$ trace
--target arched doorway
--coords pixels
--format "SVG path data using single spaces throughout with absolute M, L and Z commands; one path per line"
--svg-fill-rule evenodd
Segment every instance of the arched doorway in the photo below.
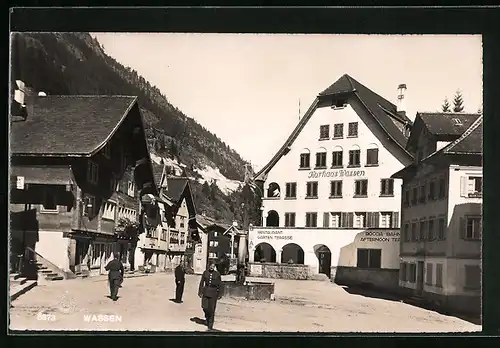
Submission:
M 291 243 L 284 246 L 282 252 L 281 263 L 283 263 L 304 264 L 304 252 L 302 248 L 298 245 L 294 243 Z
M 264 242 L 257 245 L 255 249 L 254 256 L 254 261 L 257 262 L 266 262 L 275 263 L 276 261 L 276 253 L 273 247 L 269 244 Z
M 331 252 L 329 248 L 325 245 L 317 245 L 314 247 L 314 251 L 319 263 L 319 269 L 318 271 L 320 274 L 324 274 L 328 276 L 328 278 L 331 278 Z
M 272 210 L 270 212 L 269 210 L 266 220 L 266 226 L 269 227 L 279 227 L 279 215 L 276 211 Z

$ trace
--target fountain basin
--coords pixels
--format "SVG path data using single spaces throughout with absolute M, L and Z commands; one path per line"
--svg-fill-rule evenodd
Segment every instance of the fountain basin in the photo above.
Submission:
M 242 285 L 238 284 L 234 281 L 222 281 L 222 296 L 227 297 L 244 298 L 247 300 L 270 300 L 274 299 L 274 283 L 266 282 L 262 282 L 248 281 Z

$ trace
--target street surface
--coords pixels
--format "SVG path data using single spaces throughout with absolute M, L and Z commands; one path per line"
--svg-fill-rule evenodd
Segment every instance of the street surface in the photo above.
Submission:
M 10 310 L 10 330 L 83 330 L 176 331 L 207 331 L 198 318 L 204 318 L 197 292 L 200 275 L 187 275 L 183 303 L 178 304 L 171 301 L 175 292 L 174 275 L 167 273 L 158 273 L 152 275 L 125 279 L 117 302 L 110 301 L 106 276 L 52 282 L 46 285 L 39 285 L 14 301 Z M 221 331 L 313 332 L 451 332 L 480 331 L 482 327 L 460 319 L 419 308 L 398 301 L 386 300 L 350 294 L 341 287 L 327 281 L 268 280 L 275 282 L 275 301 L 248 301 L 241 299 L 224 298 L 218 301 L 214 328 Z

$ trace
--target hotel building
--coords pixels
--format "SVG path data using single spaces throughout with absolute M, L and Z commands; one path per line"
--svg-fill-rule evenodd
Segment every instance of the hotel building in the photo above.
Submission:
M 291 263 L 308 265 L 312 274 L 322 273 L 330 276 L 339 264 L 340 249 L 353 242 L 360 232 L 365 232 L 362 246 L 352 249 L 353 257 L 347 257 L 354 266 L 364 268 L 399 268 L 399 236 L 400 218 L 401 182 L 390 177 L 394 172 L 412 163 L 412 156 L 405 148 L 411 122 L 406 116 L 403 106 L 405 85 L 399 85 L 398 107 L 369 89 L 348 75 L 343 75 L 335 83 L 319 94 L 282 147 L 254 178 L 264 186 L 263 211 L 263 226 L 251 228 L 249 236 L 250 262 Z
M 402 237 L 400 241 L 400 255 L 401 259 L 399 285 L 403 291 L 418 298 L 435 302 L 448 309 L 479 313 L 481 296 L 482 174 L 482 116 L 478 114 L 441 113 L 437 114 L 422 113 L 417 115 L 406 149 L 415 154 L 415 162 L 392 176 L 403 181 L 402 218 Z

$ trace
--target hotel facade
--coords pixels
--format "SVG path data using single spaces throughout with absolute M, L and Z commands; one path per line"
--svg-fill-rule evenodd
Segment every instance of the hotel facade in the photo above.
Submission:
M 412 157 L 405 148 L 409 128 L 412 124 L 403 111 L 404 85 L 400 85 L 399 107 L 393 104 L 375 93 L 348 75 L 344 75 L 321 94 L 314 101 L 283 146 L 263 169 L 255 175 L 255 180 L 262 183 L 264 188 L 262 226 L 251 227 L 249 235 L 249 262 L 288 263 L 308 265 L 312 274 L 322 273 L 331 276 L 343 258 L 347 266 L 354 265 L 361 268 L 398 268 L 401 180 L 390 178 L 394 172 L 412 163 Z M 341 255 L 340 249 L 356 241 L 361 243 L 359 247 L 347 248 L 353 255 Z
M 480 314 L 481 306 L 481 255 L 482 219 L 482 116 L 478 114 L 461 114 L 443 113 L 441 114 L 418 114 L 407 146 L 408 150 L 415 153 L 415 163 L 394 174 L 394 178 L 403 179 L 402 220 L 402 235 L 400 249 L 401 260 L 399 282 L 401 289 L 408 294 L 437 304 L 448 309 Z

